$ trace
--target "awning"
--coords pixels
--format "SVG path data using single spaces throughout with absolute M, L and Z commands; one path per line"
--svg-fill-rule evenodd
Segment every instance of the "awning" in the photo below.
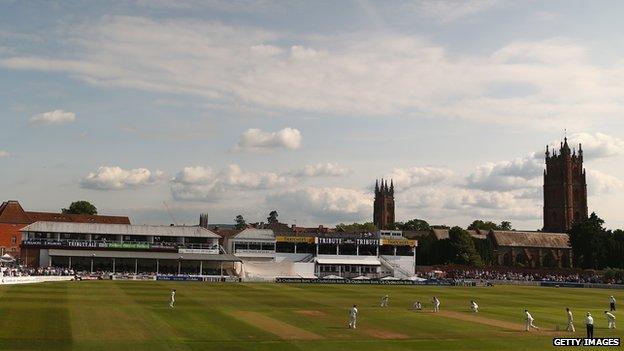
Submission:
M 15 262 L 15 260 L 12 256 L 8 254 L 5 254 L 0 257 L 0 262 L 5 263 L 10 263 Z
M 317 257 L 315 261 L 319 264 L 340 265 L 361 265 L 378 266 L 382 264 L 376 256 L 368 256 L 346 257 L 336 256 L 334 257 Z
M 187 253 L 155 252 L 128 251 L 98 250 L 76 250 L 54 249 L 49 249 L 49 256 L 56 256 L 79 257 L 110 258 L 150 259 L 161 259 L 176 260 L 180 259 L 184 261 L 213 261 L 236 262 L 241 262 L 240 258 L 229 254 L 209 254 Z

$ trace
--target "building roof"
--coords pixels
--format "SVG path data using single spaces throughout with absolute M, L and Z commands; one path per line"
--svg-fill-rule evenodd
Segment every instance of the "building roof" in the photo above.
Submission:
M 240 262 L 242 259 L 230 254 L 207 254 L 185 253 L 159 252 L 130 251 L 98 250 L 78 250 L 56 249 L 50 249 L 49 252 L 50 256 L 90 257 L 111 258 L 125 258 L 148 259 L 190 260 L 195 261 L 213 261 L 236 262 Z
M 495 243 L 499 246 L 525 247 L 548 248 L 561 248 L 570 249 L 569 237 L 568 234 L 562 233 L 532 232 L 524 231 L 490 231 Z
M 431 234 L 431 230 L 406 230 L 401 232 L 404 238 L 409 239 L 420 239 L 427 236 Z
M 130 224 L 129 218 L 125 216 L 92 215 L 80 214 L 46 213 L 48 212 L 34 212 L 28 211 L 27 214 L 32 221 L 32 223 L 40 221 L 72 222 L 79 223 L 92 223 L 115 224 Z
M 41 221 L 68 222 L 83 223 L 97 223 L 120 224 L 130 224 L 129 218 L 125 216 L 92 215 L 80 214 L 73 214 L 57 213 L 43 212 L 25 211 L 18 201 L 11 200 L 2 203 L 0 206 L 0 223 L 21 224 L 29 224 Z
M 234 236 L 233 239 L 249 239 L 270 240 L 275 240 L 275 236 L 273 230 L 267 229 L 246 228 L 242 231 Z
M 28 225 L 21 230 L 27 232 L 65 233 L 84 234 L 133 235 L 167 236 L 184 237 L 194 237 L 219 238 L 219 236 L 211 231 L 202 227 L 196 226 L 167 226 L 145 225 L 108 224 L 98 223 L 83 223 L 61 222 L 53 222 L 41 221 Z
M 440 240 L 449 239 L 449 229 L 441 229 L 433 228 L 432 231 L 432 233 L 437 240 Z
M 486 239 L 487 237 L 488 231 L 484 230 L 467 230 L 470 236 L 476 239 Z
M 219 228 L 209 229 L 213 232 L 217 234 L 223 238 L 231 238 L 235 236 L 243 230 L 226 228 L 217 227 Z

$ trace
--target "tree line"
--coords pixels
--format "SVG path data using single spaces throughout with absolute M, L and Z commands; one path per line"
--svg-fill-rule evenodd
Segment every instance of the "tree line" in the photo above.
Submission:
M 573 256 L 574 267 L 587 269 L 624 268 L 624 231 L 621 229 L 613 230 L 609 230 L 604 227 L 604 220 L 599 217 L 596 213 L 592 213 L 588 219 L 574 224 L 569 233 Z

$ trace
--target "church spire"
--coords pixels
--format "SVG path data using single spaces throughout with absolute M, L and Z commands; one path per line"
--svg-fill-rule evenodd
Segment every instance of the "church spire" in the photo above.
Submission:
M 546 146 L 546 150 L 545 154 L 546 158 L 549 158 L 550 156 L 549 146 L 547 144 Z
M 583 156 L 583 152 L 581 143 L 579 143 L 578 148 L 579 146 L 578 152 L 578 156 L 581 157 Z

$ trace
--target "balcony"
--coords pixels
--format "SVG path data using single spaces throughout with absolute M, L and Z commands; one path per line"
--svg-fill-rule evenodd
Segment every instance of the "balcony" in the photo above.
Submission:
M 216 244 L 200 244 L 194 243 L 190 244 L 186 244 L 174 242 L 159 242 L 131 241 L 122 242 L 118 241 L 110 241 L 100 240 L 96 241 L 65 239 L 55 239 L 43 238 L 41 239 L 27 239 L 22 241 L 21 246 L 26 247 L 55 248 L 86 249 L 125 250 L 156 251 L 188 253 L 213 254 L 219 254 L 219 246 Z

